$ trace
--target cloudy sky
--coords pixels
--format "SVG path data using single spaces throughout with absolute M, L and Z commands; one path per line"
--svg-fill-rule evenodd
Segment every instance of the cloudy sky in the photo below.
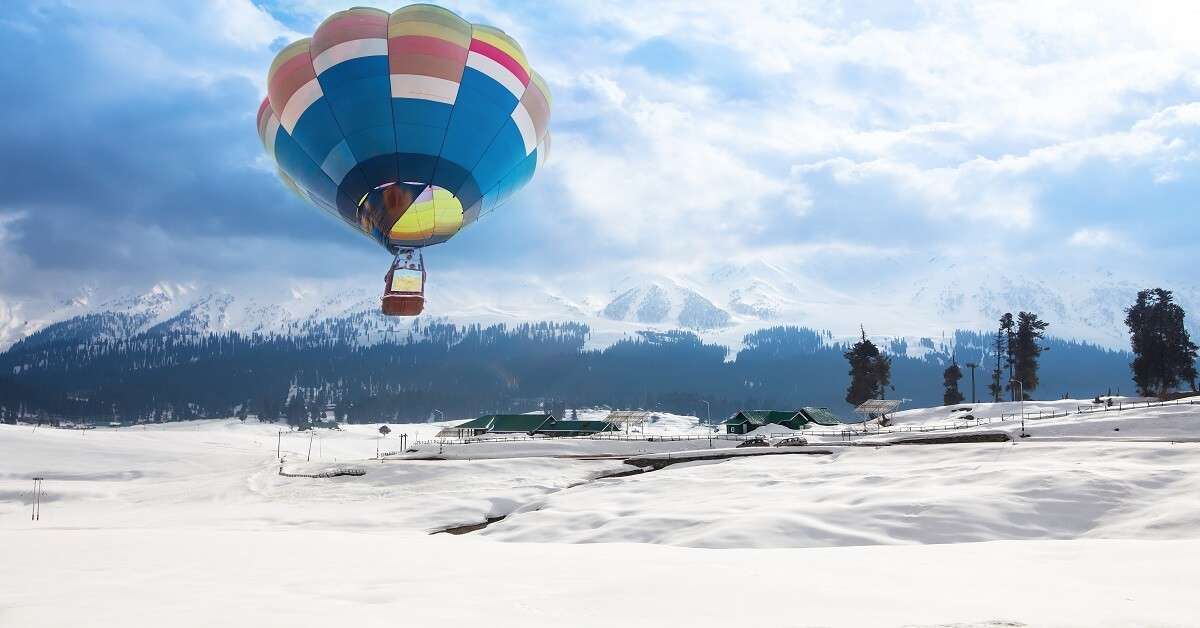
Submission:
M 554 93 L 552 158 L 534 182 L 507 205 L 431 253 L 428 260 L 445 272 L 513 273 L 544 278 L 601 276 L 633 269 L 671 274 L 728 257 L 784 260 L 809 266 L 828 281 L 851 282 L 865 273 L 896 283 L 911 282 L 934 258 L 1004 265 L 1032 277 L 1113 269 L 1154 280 L 1195 275 L 1200 101 L 1200 5 L 1193 2 L 778 2 L 496 2 L 472 0 L 445 4 L 469 20 L 500 26 L 519 41 Z M 0 81 L 0 297 L 17 302 L 80 284 L 107 291 L 161 281 L 323 280 L 383 274 L 387 253 L 294 198 L 276 179 L 255 133 L 255 115 L 273 54 L 287 42 L 310 33 L 325 15 L 353 3 L 314 0 L 126 2 L 115 0 L 16 0 L 0 16 Z M 890 260 L 884 269 L 874 263 L 882 249 Z

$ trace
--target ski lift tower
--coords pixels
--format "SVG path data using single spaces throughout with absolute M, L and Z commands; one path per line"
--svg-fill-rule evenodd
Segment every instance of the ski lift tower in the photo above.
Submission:
M 902 404 L 903 400 L 897 399 L 873 399 L 865 402 L 856 407 L 854 412 L 863 417 L 862 422 L 864 423 L 876 418 L 881 418 L 886 420 L 886 414 L 893 412 Z

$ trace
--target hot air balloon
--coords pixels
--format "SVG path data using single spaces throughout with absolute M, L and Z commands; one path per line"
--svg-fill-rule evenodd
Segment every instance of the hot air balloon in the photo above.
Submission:
M 386 315 L 417 315 L 424 307 L 425 271 L 421 249 L 443 242 L 502 203 L 529 182 L 545 159 L 549 146 L 550 93 L 543 79 L 532 70 L 519 44 L 500 29 L 470 23 L 448 10 L 429 4 L 415 4 L 390 12 L 369 8 L 354 8 L 330 15 L 310 37 L 295 42 L 280 50 L 268 71 L 268 92 L 257 115 L 258 132 L 284 183 L 296 194 L 376 241 L 396 257 L 386 277 L 382 308 Z

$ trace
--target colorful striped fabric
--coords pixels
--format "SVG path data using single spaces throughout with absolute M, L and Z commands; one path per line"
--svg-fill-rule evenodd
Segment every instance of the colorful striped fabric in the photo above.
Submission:
M 550 92 L 543 79 L 532 70 L 520 46 L 504 32 L 488 26 L 473 25 L 444 8 L 420 3 L 389 12 L 358 7 L 330 15 L 311 37 L 290 44 L 278 53 L 268 73 L 268 94 L 257 114 L 258 133 L 287 186 L 315 205 L 332 213 L 392 250 L 442 243 L 482 214 L 494 209 L 527 183 L 545 160 L 549 144 Z

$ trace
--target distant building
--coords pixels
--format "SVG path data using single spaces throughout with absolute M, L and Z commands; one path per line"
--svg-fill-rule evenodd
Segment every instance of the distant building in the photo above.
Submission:
M 444 428 L 436 435 L 440 437 L 450 437 L 465 438 L 487 434 L 533 434 L 549 421 L 553 421 L 553 416 L 542 414 L 494 414 L 485 415 L 455 426 Z
M 726 432 L 730 434 L 745 434 L 767 424 L 774 424 L 795 430 L 803 429 L 805 425 L 812 423 L 827 426 L 839 425 L 843 422 L 827 408 L 821 407 L 805 407 L 795 411 L 747 410 L 740 411 L 732 416 L 722 423 L 726 428 Z
M 556 420 L 552 419 L 536 431 L 537 433 L 549 436 L 585 436 L 609 432 L 617 432 L 620 428 L 615 424 L 607 421 L 597 420 Z
M 618 431 L 617 425 L 606 421 L 580 421 L 558 420 L 552 415 L 538 414 L 495 414 L 483 416 L 457 425 L 444 428 L 436 434 L 440 438 L 468 438 L 482 436 L 486 434 L 540 435 L 551 436 L 581 436 Z

